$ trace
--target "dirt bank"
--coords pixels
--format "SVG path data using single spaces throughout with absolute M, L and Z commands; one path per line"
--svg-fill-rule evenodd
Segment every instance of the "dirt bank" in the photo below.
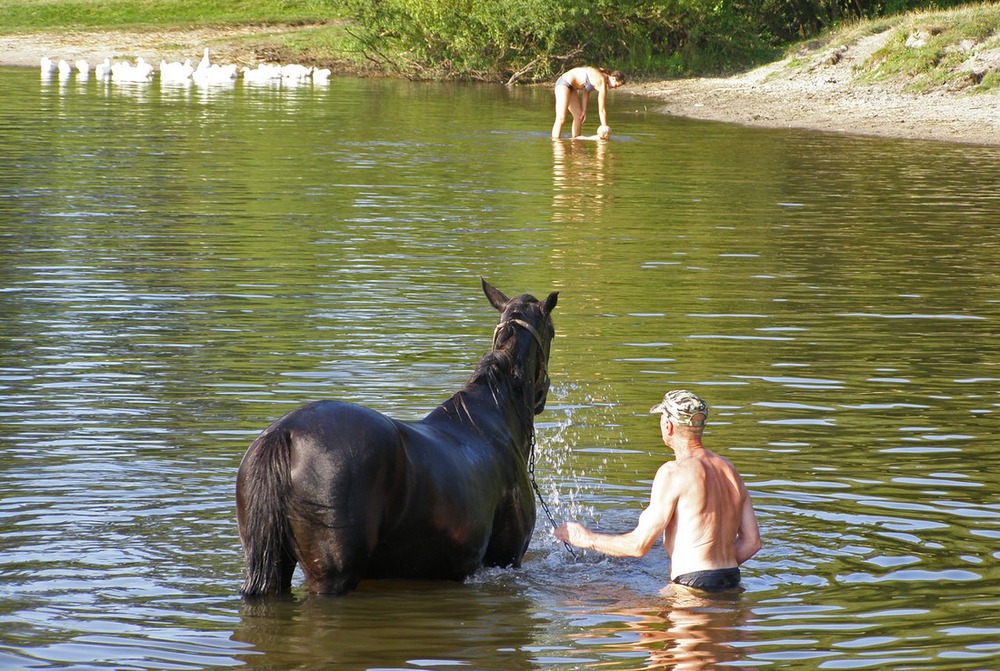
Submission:
M 236 63 L 240 65 L 254 65 L 264 59 L 272 43 L 267 37 L 284 31 L 279 27 L 238 26 L 229 28 L 179 30 L 154 30 L 130 32 L 110 31 L 69 31 L 58 34 L 44 33 L 0 36 L 0 66 L 17 67 L 38 67 L 40 59 L 44 56 L 55 60 L 64 59 L 71 63 L 78 59 L 84 59 L 95 64 L 107 58 L 114 60 L 132 60 L 142 56 L 147 62 L 158 64 L 161 59 L 173 61 L 191 58 L 196 64 L 205 47 L 210 47 L 213 61 L 221 63 Z
M 941 90 L 925 93 L 904 92 L 905 82 L 895 81 L 876 85 L 863 83 L 857 69 L 890 36 L 888 31 L 848 44 L 790 57 L 745 74 L 724 78 L 690 79 L 640 84 L 630 88 L 661 101 L 663 113 L 700 119 L 778 128 L 799 128 L 900 138 L 925 139 L 1000 146 L 1000 92 L 979 93 Z
M 724 78 L 701 78 L 630 84 L 624 89 L 650 98 L 663 113 L 700 119 L 779 128 L 798 128 L 902 138 L 915 138 L 1000 146 L 1000 93 L 970 94 L 963 91 L 941 91 L 919 94 L 905 92 L 899 82 L 875 85 L 858 82 L 857 67 L 886 40 L 889 31 L 835 47 L 797 55 L 745 74 Z M 107 59 L 132 59 L 141 56 L 151 63 L 189 58 L 196 61 L 206 46 L 211 48 L 214 61 L 250 65 L 275 57 L 274 40 L 267 38 L 292 28 L 241 27 L 184 31 L 112 32 L 85 32 L 0 36 L 0 66 L 37 67 L 41 56 L 70 61 L 80 58 L 95 62 Z

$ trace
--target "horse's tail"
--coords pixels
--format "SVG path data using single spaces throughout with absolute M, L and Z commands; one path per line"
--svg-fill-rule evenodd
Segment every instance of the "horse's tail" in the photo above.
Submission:
M 275 594 L 289 590 L 296 559 L 292 551 L 293 541 L 287 515 L 288 498 L 290 491 L 290 445 L 288 432 L 272 427 L 259 436 L 250 447 L 241 464 L 237 480 L 237 516 L 247 573 L 240 593 L 248 597 Z

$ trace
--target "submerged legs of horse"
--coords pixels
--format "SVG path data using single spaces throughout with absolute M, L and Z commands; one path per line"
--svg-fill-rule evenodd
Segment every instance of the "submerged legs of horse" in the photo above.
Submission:
M 344 594 L 354 589 L 363 577 L 369 553 L 364 535 L 349 525 L 336 527 L 337 522 L 332 515 L 321 515 L 308 520 L 292 520 L 292 530 L 298 549 L 298 558 L 306 578 L 309 592 L 338 595 Z

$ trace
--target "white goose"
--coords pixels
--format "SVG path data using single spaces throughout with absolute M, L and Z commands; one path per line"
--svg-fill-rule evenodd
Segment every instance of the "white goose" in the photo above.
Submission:
M 64 60 L 60 60 L 57 66 L 59 78 L 60 80 L 64 80 L 70 77 L 72 73 L 72 66 L 68 62 Z
M 40 60 L 40 72 L 42 77 L 46 78 L 50 77 L 57 72 L 58 66 L 56 62 L 47 57 L 43 56 Z
M 190 58 L 183 63 L 177 62 L 168 63 L 161 60 L 160 65 L 160 74 L 162 82 L 171 83 L 182 83 L 186 84 L 191 82 L 194 69 L 191 63 Z
M 105 58 L 103 62 L 98 64 L 95 69 L 95 78 L 98 80 L 106 80 L 110 75 L 112 66 L 109 58 Z
M 77 68 L 79 75 L 78 75 L 81 79 L 86 80 L 89 78 L 90 70 L 91 69 L 90 65 L 86 60 L 82 59 L 78 59 L 75 63 L 76 68 Z
M 281 79 L 282 75 L 281 66 L 270 64 L 260 64 L 255 68 L 244 67 L 242 71 L 243 75 L 243 79 L 245 83 L 256 84 L 272 83 Z
M 192 77 L 195 83 L 204 86 L 209 86 L 215 84 L 223 84 L 232 82 L 238 77 L 236 64 L 223 66 L 210 63 L 209 58 L 209 49 L 205 48 L 204 55 L 198 66 L 194 71 Z
M 125 62 L 115 62 L 111 67 L 111 76 L 113 81 L 124 82 L 143 83 L 148 82 L 152 79 L 154 67 L 143 60 L 143 57 L 138 57 L 135 66 Z
M 299 64 L 289 64 L 282 66 L 281 70 L 282 78 L 287 80 L 302 81 L 308 78 L 313 69 Z
M 331 75 L 331 70 L 327 68 L 321 69 L 314 69 L 311 76 L 314 83 L 321 84 L 327 84 Z

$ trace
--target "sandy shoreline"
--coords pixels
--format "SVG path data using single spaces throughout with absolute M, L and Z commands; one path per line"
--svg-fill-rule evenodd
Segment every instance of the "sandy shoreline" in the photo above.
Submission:
M 940 93 L 917 95 L 871 90 L 845 92 L 801 90 L 791 93 L 766 86 L 733 85 L 729 80 L 686 80 L 648 86 L 647 95 L 662 103 L 656 110 L 667 114 L 697 119 L 773 128 L 803 129 L 892 138 L 932 140 L 966 144 L 1000 146 L 1000 101 L 997 96 L 980 96 L 956 100 L 954 95 Z
M 909 139 L 922 139 L 984 145 L 1000 145 L 1000 93 L 972 94 L 964 91 L 919 93 L 904 92 L 900 83 L 867 85 L 857 80 L 857 67 L 888 38 L 888 31 L 833 50 L 820 51 L 795 60 L 786 59 L 737 76 L 725 78 L 691 79 L 643 84 L 633 88 L 662 102 L 659 111 L 678 116 L 775 128 L 795 128 Z
M 983 145 L 1000 145 L 1000 92 L 973 95 L 961 91 L 918 94 L 902 92 L 897 85 L 867 86 L 856 82 L 854 68 L 886 38 L 882 33 L 839 48 L 839 56 L 832 60 L 826 52 L 797 59 L 794 67 L 788 59 L 734 77 L 686 79 L 629 84 L 623 90 L 655 100 L 656 111 L 683 117 L 774 128 L 796 128 L 898 138 L 934 140 Z M 254 66 L 268 50 L 264 41 L 254 44 L 253 36 L 264 34 L 261 28 L 241 27 L 226 29 L 196 29 L 188 31 L 151 31 L 139 33 L 89 32 L 0 36 L 0 67 L 37 67 L 41 56 L 70 61 L 81 58 L 96 62 L 106 59 L 133 59 L 141 55 L 146 61 L 198 59 L 206 45 L 211 47 L 215 61 Z

